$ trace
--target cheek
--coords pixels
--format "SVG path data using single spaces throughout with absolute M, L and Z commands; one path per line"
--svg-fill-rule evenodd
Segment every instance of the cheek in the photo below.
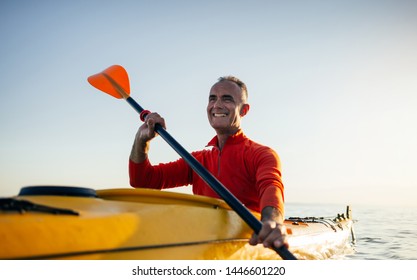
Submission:
M 210 106 L 207 106 L 206 110 L 208 117 L 210 114 L 211 109 Z
M 208 111 L 212 109 L 213 107 L 213 103 L 212 102 L 208 102 L 206 109 Z
M 240 119 L 241 119 L 239 112 L 240 111 L 234 111 L 233 114 L 230 114 L 230 117 L 233 123 L 238 124 L 236 123 L 240 123 Z

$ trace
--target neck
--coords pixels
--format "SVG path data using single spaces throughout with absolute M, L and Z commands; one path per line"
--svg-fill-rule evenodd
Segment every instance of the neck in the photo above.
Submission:
M 228 138 L 236 133 L 239 129 L 238 128 L 231 131 L 230 130 L 226 132 L 227 131 L 215 131 L 217 132 L 218 144 L 220 150 L 222 150 Z

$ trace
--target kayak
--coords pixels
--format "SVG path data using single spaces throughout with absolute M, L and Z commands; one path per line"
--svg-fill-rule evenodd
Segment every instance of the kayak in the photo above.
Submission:
M 60 186 L 32 186 L 23 188 L 17 196 L 0 198 L 0 259 L 100 259 L 175 260 L 231 260 L 280 259 L 276 252 L 261 245 L 252 246 L 247 243 L 253 232 L 244 222 L 223 200 L 203 196 L 147 189 L 108 189 L 96 190 L 87 188 Z M 347 249 L 354 240 L 353 223 L 350 206 L 346 211 L 331 218 L 309 217 L 305 218 L 293 217 L 285 220 L 291 252 L 299 259 L 330 259 Z M 259 213 L 253 213 L 259 219 Z

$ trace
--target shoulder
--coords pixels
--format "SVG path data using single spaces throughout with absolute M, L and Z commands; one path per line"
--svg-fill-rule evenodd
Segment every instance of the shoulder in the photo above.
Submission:
M 272 148 L 263 144 L 261 144 L 248 138 L 247 139 L 245 142 L 245 145 L 247 149 L 255 153 L 265 154 L 269 154 L 276 155 L 277 157 L 277 152 Z
M 245 144 L 245 152 L 247 155 L 247 159 L 251 161 L 252 161 L 252 163 L 258 166 L 261 165 L 266 165 L 275 166 L 279 168 L 280 168 L 281 164 L 279 156 L 277 152 L 272 148 L 268 146 L 259 143 L 248 138 Z

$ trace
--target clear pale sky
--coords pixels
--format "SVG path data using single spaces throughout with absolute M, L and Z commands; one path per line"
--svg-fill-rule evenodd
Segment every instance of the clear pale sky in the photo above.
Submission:
M 158 112 L 166 118 L 169 132 L 189 151 L 202 149 L 215 134 L 208 123 L 205 110 L 209 89 L 219 76 L 231 74 L 241 78 L 248 86 L 251 109 L 242 124 L 245 133 L 254 140 L 274 148 L 281 157 L 287 202 L 398 205 L 417 205 L 417 1 L 158 1 L 18 1 L 6 0 L 0 2 L 0 132 L 0 196 L 16 195 L 21 187 L 31 185 L 64 185 L 96 188 L 128 188 L 128 158 L 135 133 L 140 123 L 138 116 L 127 103 L 104 94 L 89 85 L 86 78 L 114 64 L 123 65 L 129 73 L 132 97 L 145 108 Z M 152 143 L 150 159 L 154 163 L 174 160 L 179 157 L 161 138 Z

